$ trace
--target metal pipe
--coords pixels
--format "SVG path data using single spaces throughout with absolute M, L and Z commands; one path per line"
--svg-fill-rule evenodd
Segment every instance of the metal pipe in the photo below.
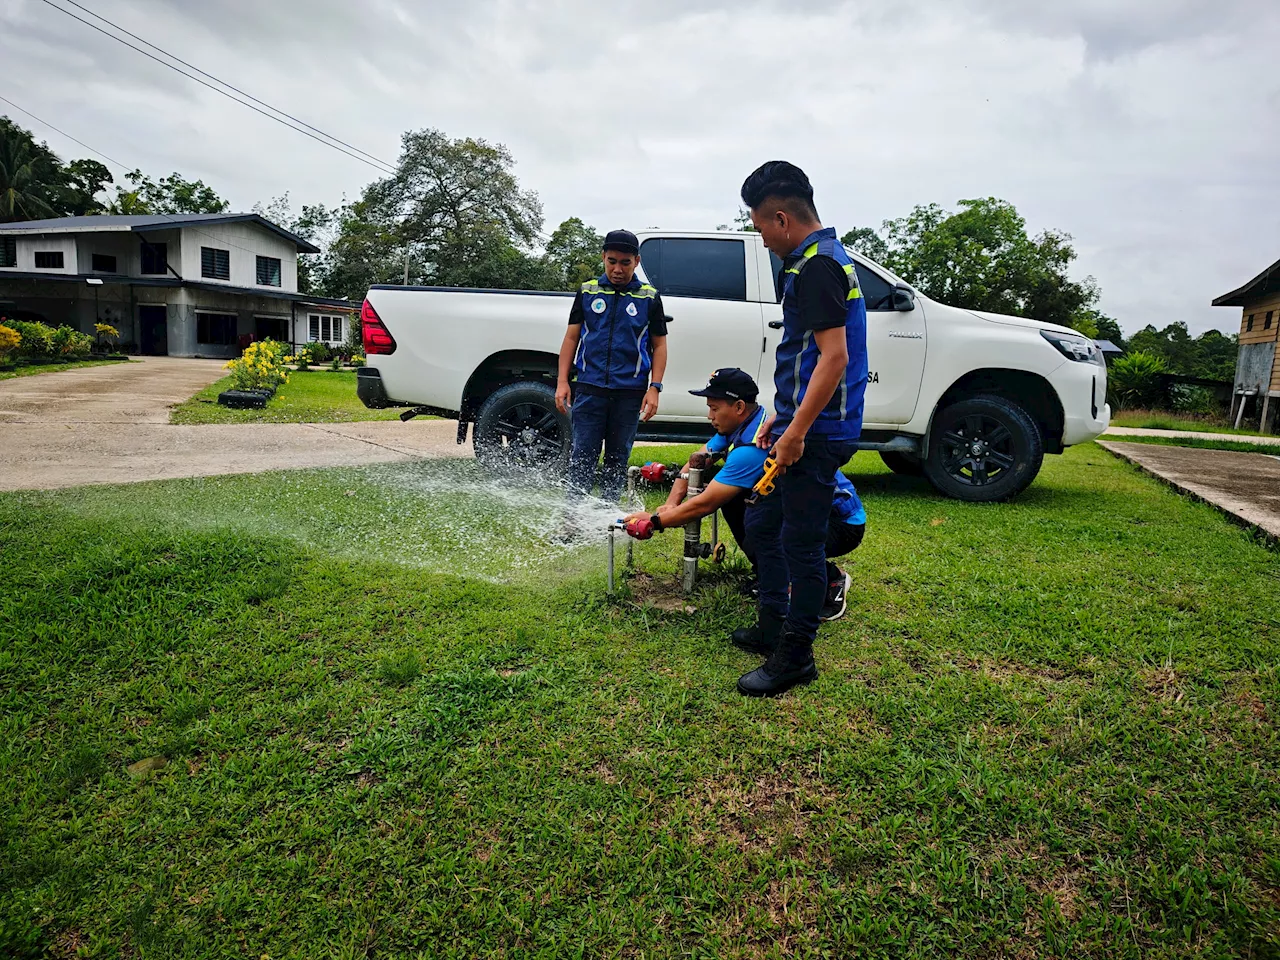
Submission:
M 628 468 L 627 475 L 627 491 L 629 499 L 628 510 L 638 497 L 637 482 L 642 468 L 633 465 Z M 634 564 L 634 540 L 628 536 L 626 548 L 626 565 L 629 570 Z
M 701 518 L 687 522 L 684 528 L 684 542 L 682 588 L 685 595 L 690 594 L 696 589 L 699 557 L 701 545 Z M 688 498 L 696 497 L 701 491 L 701 468 L 690 467 L 688 474 Z
M 607 592 L 608 596 L 613 596 L 615 592 L 615 541 L 616 525 L 610 524 L 608 531 L 608 543 L 607 547 L 608 557 Z

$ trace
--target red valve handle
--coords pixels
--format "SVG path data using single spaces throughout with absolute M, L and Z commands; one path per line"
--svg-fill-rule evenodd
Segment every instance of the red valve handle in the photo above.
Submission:
M 627 534 L 637 540 L 646 540 L 651 538 L 655 531 L 654 525 L 651 519 L 647 517 L 643 517 L 628 521 L 624 526 L 624 529 Z

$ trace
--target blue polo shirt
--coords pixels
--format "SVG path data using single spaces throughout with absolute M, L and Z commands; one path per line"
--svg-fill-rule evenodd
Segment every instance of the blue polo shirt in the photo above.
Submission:
M 763 477 L 768 451 L 761 449 L 752 442 L 738 444 L 728 451 L 724 464 L 714 479 L 719 483 L 749 490 Z M 842 522 L 854 526 L 866 524 L 866 514 L 855 487 L 844 473 L 838 470 L 835 477 L 836 487 L 833 510 Z M 729 446 L 729 437 L 718 433 L 705 444 L 711 454 L 725 453 Z M 757 412 L 759 423 L 745 423 L 744 435 L 753 437 L 767 415 L 762 406 Z

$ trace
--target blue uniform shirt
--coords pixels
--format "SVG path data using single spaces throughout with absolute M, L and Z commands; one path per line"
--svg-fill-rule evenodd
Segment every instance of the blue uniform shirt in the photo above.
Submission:
M 755 446 L 754 440 L 767 416 L 767 410 L 761 408 L 731 435 L 717 434 L 707 442 L 706 449 L 713 454 L 726 453 L 725 463 L 714 478 L 719 483 L 749 490 L 763 477 L 768 451 Z M 833 510 L 842 522 L 853 526 L 866 524 L 866 514 L 855 487 L 842 471 L 836 471 L 836 488 Z

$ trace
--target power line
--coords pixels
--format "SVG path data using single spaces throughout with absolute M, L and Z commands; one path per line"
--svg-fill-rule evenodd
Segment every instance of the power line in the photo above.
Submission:
M 294 125 L 270 112 L 237 97 L 199 77 L 191 74 L 93 23 L 58 5 L 51 0 L 41 0 L 47 5 L 164 66 L 256 112 L 282 125 L 378 170 L 383 173 L 394 174 L 395 169 L 383 161 L 370 159 L 350 151 L 299 126 Z
M 27 110 L 1 94 L 0 100 L 59 134 L 111 163 L 124 172 L 131 173 L 134 169 L 110 157 Z M 163 217 L 173 223 L 180 223 L 193 232 L 248 253 L 257 255 L 258 251 L 244 247 L 226 238 L 216 236 L 191 225 L 183 216 L 161 213 L 148 215 Z
M 97 14 L 74 0 L 62 0 L 66 3 L 107 24 L 115 30 L 157 51 L 167 57 L 264 107 L 281 115 L 322 136 L 354 151 L 386 167 L 393 168 L 393 165 L 304 121 L 286 112 L 211 74 L 129 31 L 110 20 Z

